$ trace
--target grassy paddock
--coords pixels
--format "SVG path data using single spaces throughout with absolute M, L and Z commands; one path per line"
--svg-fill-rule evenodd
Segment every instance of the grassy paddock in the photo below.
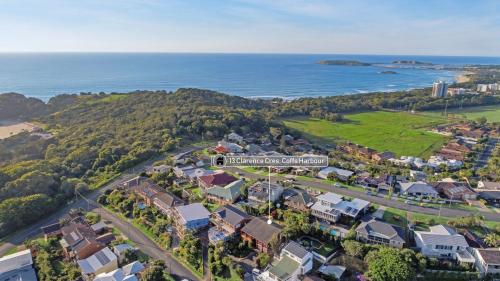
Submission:
M 436 124 L 445 123 L 444 119 L 438 117 L 417 115 L 401 112 L 395 112 L 377 111 L 345 115 L 345 121 L 339 122 L 333 122 L 325 120 L 312 118 L 294 118 L 282 120 L 287 127 L 300 131 L 307 137 L 321 143 L 341 142 L 349 141 L 381 151 L 389 150 L 399 156 L 408 155 L 423 157 L 428 157 L 445 143 L 447 137 L 427 131 Z
M 480 117 L 486 117 L 488 122 L 500 122 L 500 105 L 490 105 L 486 106 L 469 107 L 461 109 L 448 109 L 448 118 L 455 119 L 467 119 L 474 120 Z M 429 111 L 421 112 L 421 114 L 437 117 L 443 117 L 444 110 L 438 110 L 436 111 Z

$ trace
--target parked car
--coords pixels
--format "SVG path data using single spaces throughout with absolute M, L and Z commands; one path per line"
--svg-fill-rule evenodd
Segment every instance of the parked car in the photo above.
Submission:
M 405 200 L 405 203 L 410 205 L 414 205 L 415 203 L 414 202 L 409 200 Z

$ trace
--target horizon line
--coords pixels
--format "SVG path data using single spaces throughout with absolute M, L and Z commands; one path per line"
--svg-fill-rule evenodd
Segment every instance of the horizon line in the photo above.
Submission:
M 171 54 L 216 55 L 343 55 L 375 56 L 402 56 L 425 57 L 471 57 L 494 58 L 500 58 L 500 55 L 451 55 L 429 54 L 402 54 L 366 53 L 312 53 L 290 52 L 195 52 L 185 51 L 187 52 L 179 51 L 0 51 L 0 55 L 11 54 Z

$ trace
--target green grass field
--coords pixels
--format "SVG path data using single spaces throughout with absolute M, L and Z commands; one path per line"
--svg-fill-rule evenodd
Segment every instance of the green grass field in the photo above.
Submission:
M 465 108 L 461 110 L 455 109 L 448 110 L 448 117 L 453 119 L 466 119 L 475 120 L 480 117 L 486 117 L 488 122 L 500 122 L 500 105 L 491 105 L 489 106 L 481 106 Z M 443 117 L 443 109 L 438 111 L 428 111 L 422 112 L 422 114 L 439 117 Z
M 381 151 L 389 150 L 399 156 L 406 155 L 425 157 L 431 156 L 432 152 L 440 148 L 446 140 L 444 136 L 426 131 L 434 125 L 445 122 L 442 118 L 430 116 L 416 115 L 400 112 L 393 112 L 379 111 L 345 115 L 345 121 L 336 123 L 321 119 L 307 118 L 296 118 L 282 120 L 287 127 L 301 131 L 305 136 L 321 143 L 325 143 L 349 141 Z

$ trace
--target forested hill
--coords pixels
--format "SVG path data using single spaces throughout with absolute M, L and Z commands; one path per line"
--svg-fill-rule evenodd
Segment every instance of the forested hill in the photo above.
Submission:
M 64 105 L 62 110 L 41 117 L 36 120 L 45 125 L 45 130 L 53 133 L 55 137 L 42 146 L 33 144 L 39 140 L 20 135 L 0 142 L 0 224 L 0 235 L 8 233 L 45 215 L 73 196 L 75 187 L 84 190 L 91 186 L 96 186 L 120 172 L 153 156 L 172 149 L 179 144 L 187 143 L 192 140 L 199 140 L 203 134 L 205 139 L 218 139 L 233 130 L 240 133 L 253 132 L 262 132 L 268 130 L 268 123 L 259 111 L 268 106 L 268 102 L 250 100 L 203 90 L 189 89 L 180 89 L 174 93 L 158 92 L 137 92 L 130 94 L 96 95 L 81 95 L 71 102 Z M 19 157 L 34 146 L 41 147 L 38 153 L 30 154 L 31 158 Z
M 0 95 L 0 120 L 19 119 L 27 119 L 35 117 L 39 117 L 61 109 L 73 103 L 78 99 L 78 95 L 59 95 L 50 99 L 47 104 L 40 100 L 35 98 L 29 98 L 17 93 L 5 93 Z
M 74 190 L 79 188 L 82 193 L 90 187 L 98 186 L 119 173 L 155 155 L 202 138 L 209 140 L 217 140 L 232 131 L 242 134 L 249 132 L 268 132 L 270 127 L 281 126 L 274 121 L 283 116 L 306 115 L 333 120 L 341 113 L 375 110 L 383 108 L 398 109 L 420 109 L 443 108 L 447 99 L 450 108 L 460 105 L 499 104 L 500 98 L 481 95 L 440 98 L 431 98 L 428 89 L 394 93 L 380 93 L 320 98 L 304 98 L 291 101 L 275 100 L 254 100 L 197 89 L 180 89 L 175 92 L 155 91 L 139 91 L 127 94 L 95 94 L 63 95 L 52 98 L 48 103 L 14 94 L 0 95 L 0 108 L 4 118 L 30 118 L 40 123 L 45 130 L 53 134 L 53 138 L 47 140 L 23 133 L 0 141 L 0 237 L 47 215 L 74 195 Z

